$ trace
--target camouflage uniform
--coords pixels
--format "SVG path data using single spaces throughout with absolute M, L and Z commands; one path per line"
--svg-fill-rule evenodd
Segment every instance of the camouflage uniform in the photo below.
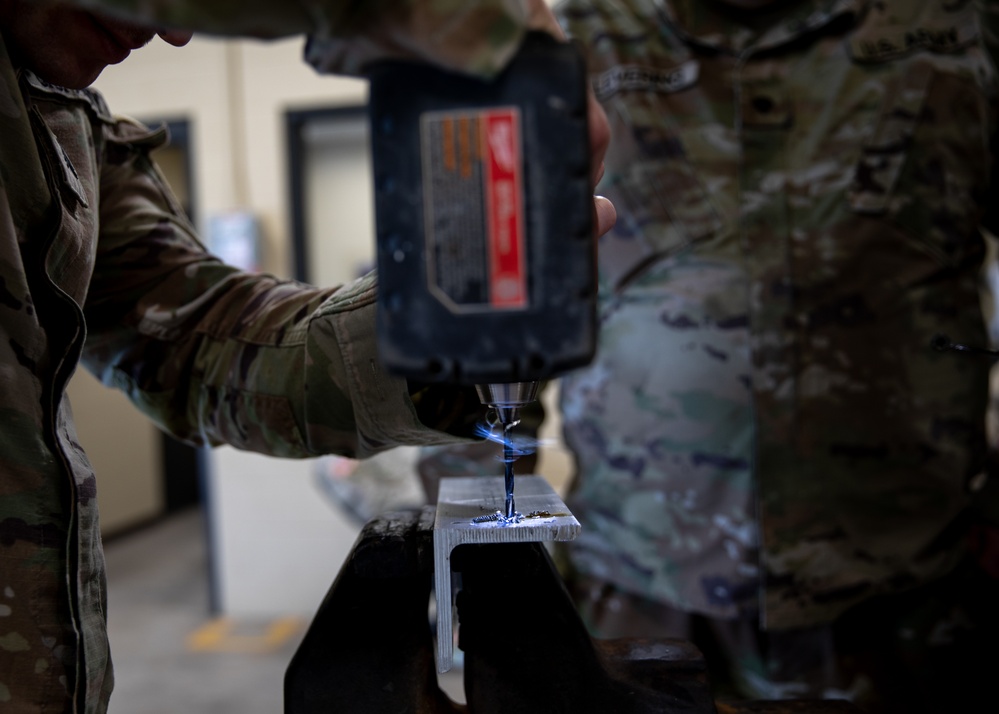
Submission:
M 976 346 L 986 342 L 977 286 L 984 245 L 979 229 L 994 195 L 991 137 L 997 126 L 996 73 L 988 53 L 992 11 L 953 0 L 803 0 L 743 13 L 707 0 L 569 0 L 558 7 L 568 31 L 587 48 L 595 90 L 611 120 L 612 136 L 602 191 L 618 206 L 618 224 L 600 243 L 602 325 L 597 359 L 562 382 L 565 435 L 579 468 L 568 503 L 585 528 L 568 555 L 587 583 L 718 621 L 759 616 L 765 629 L 799 634 L 879 596 L 921 588 L 950 572 L 965 554 L 970 491 L 982 483 L 988 362 L 936 352 L 929 345 L 938 332 Z
M 329 452 L 361 457 L 400 443 L 433 444 L 455 439 L 426 425 L 445 426 L 438 418 L 463 413 L 462 405 L 443 393 L 423 392 L 416 406 L 406 381 L 386 375 L 377 368 L 374 335 L 375 280 L 370 276 L 340 289 L 323 290 L 229 268 L 205 252 L 149 155 L 166 141 L 165 132 L 112 116 L 98 92 L 63 90 L 13 66 L 0 33 L 0 364 L 0 709 L 5 712 L 105 712 L 112 681 L 105 621 L 105 580 L 93 472 L 77 440 L 64 388 L 80 359 L 107 384 L 123 389 L 142 410 L 176 436 L 197 444 L 226 444 L 279 456 L 306 457 Z M 458 57 L 472 68 L 502 61 L 506 46 L 465 36 L 458 46 L 435 42 L 442 56 Z M 217 5 L 244 19 L 247 3 Z M 284 13 L 298 11 L 300 3 L 272 3 Z M 506 7 L 510 3 L 482 1 L 475 8 Z M 428 1 L 413 7 L 450 7 L 449 3 Z M 431 43 L 417 33 L 413 41 L 428 48 Z

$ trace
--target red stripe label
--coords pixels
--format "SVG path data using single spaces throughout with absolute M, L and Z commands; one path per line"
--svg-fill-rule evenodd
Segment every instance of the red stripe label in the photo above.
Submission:
M 524 308 L 527 304 L 527 282 L 526 278 L 523 215 L 523 187 L 519 117 L 515 108 L 482 112 L 480 135 L 485 172 L 483 184 L 486 208 L 490 285 L 490 305 L 500 308 Z

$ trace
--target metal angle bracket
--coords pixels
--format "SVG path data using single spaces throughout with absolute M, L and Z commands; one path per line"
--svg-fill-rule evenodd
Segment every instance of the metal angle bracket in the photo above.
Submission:
M 516 508 L 524 517 L 517 522 L 508 522 L 502 517 L 490 518 L 503 512 L 505 503 L 504 477 L 452 477 L 441 479 L 433 533 L 437 635 L 436 663 L 439 674 L 449 671 L 453 663 L 453 619 L 454 597 L 452 591 L 451 553 L 456 547 L 465 544 L 515 543 L 569 541 L 577 537 L 581 530 L 580 524 L 548 482 L 540 476 L 529 475 L 516 478 Z

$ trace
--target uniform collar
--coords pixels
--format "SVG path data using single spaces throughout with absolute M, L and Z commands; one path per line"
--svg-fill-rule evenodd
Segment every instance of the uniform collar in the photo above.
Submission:
M 24 83 L 32 93 L 58 99 L 81 103 L 87 105 L 95 117 L 106 123 L 113 123 L 114 117 L 100 93 L 90 88 L 80 89 L 72 89 L 53 84 L 39 77 L 31 71 L 25 69 L 20 71 Z
M 702 0 L 653 0 L 665 20 L 691 43 L 715 49 L 729 54 L 738 55 L 750 50 L 754 52 L 775 48 L 788 43 L 808 33 L 814 32 L 843 17 L 858 16 L 867 8 L 871 0 L 804 0 L 793 3 L 785 10 L 776 9 L 768 13 L 774 21 L 753 28 L 742 20 L 742 12 L 730 10 L 719 3 Z

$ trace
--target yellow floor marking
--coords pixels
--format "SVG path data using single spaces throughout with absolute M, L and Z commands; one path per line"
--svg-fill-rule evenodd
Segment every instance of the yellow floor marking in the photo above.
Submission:
M 256 654 L 270 653 L 280 648 L 288 642 L 290 638 L 302 631 L 304 624 L 303 619 L 292 617 L 281 618 L 259 626 L 260 632 L 253 634 L 235 632 L 241 627 L 246 628 L 245 623 L 238 623 L 231 618 L 221 617 L 209 622 L 189 635 L 186 640 L 188 650 L 194 652 L 218 652 Z

